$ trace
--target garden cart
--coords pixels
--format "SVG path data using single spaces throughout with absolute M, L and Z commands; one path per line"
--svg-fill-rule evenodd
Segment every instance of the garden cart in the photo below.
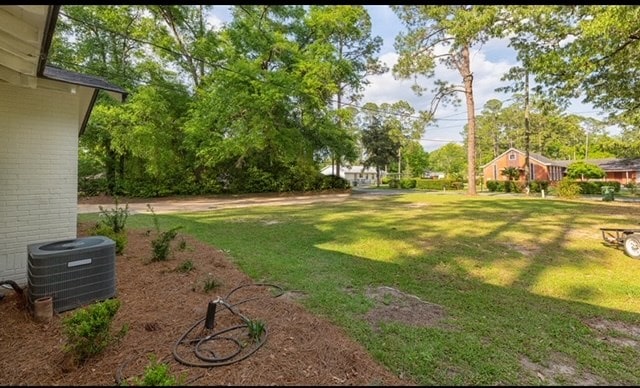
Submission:
M 625 253 L 632 258 L 636 259 L 640 259 L 640 229 L 616 228 L 600 228 L 605 244 L 618 247 L 623 247 Z

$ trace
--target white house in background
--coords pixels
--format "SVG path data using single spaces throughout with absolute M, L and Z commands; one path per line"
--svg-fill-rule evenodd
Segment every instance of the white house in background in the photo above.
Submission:
M 60 5 L 15 5 L 0 7 L 0 281 L 13 281 L 22 285 L 27 283 L 28 244 L 77 238 L 77 172 L 78 138 L 84 129 L 100 89 L 121 101 L 126 98 L 126 91 L 99 78 L 47 66 L 47 58 L 59 11 Z
M 351 186 L 362 185 L 371 185 L 376 184 L 376 169 L 371 167 L 366 168 L 363 166 L 340 166 L 340 176 L 350 182 Z M 321 173 L 325 175 L 335 175 L 335 166 L 330 165 L 321 170 Z M 382 170 L 380 172 L 380 180 L 387 175 L 386 171 Z

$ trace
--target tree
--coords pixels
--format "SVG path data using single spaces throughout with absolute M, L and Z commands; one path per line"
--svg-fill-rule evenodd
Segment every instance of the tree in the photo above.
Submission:
M 606 175 L 605 171 L 600 167 L 594 164 L 588 163 L 583 161 L 579 161 L 570 164 L 567 168 L 566 172 L 566 176 L 572 179 L 597 179 L 605 177 Z
M 141 83 L 142 75 L 137 66 L 142 55 L 140 43 L 133 37 L 145 33 L 142 21 L 143 9 L 138 6 L 62 6 L 56 28 L 49 59 L 50 63 L 71 70 L 99 76 L 131 92 Z M 113 129 L 118 127 L 118 115 L 114 113 L 121 108 L 115 107 L 95 110 L 86 128 L 87 139 L 83 143 L 83 150 L 98 152 L 103 156 L 107 182 L 107 191 L 111 194 L 116 194 L 118 177 L 123 177 L 127 153 L 114 149 L 112 141 L 117 135 Z M 102 97 L 97 105 L 114 105 L 114 102 Z M 111 112 L 107 116 L 99 117 L 102 113 Z M 117 120 L 111 125 L 106 119 Z
M 520 176 L 520 171 L 518 168 L 514 167 L 506 167 L 502 169 L 501 174 L 501 175 L 507 177 L 508 181 L 518 180 Z
M 397 154 L 400 144 L 397 139 L 392 136 L 392 128 L 387 124 L 383 124 L 378 117 L 374 117 L 370 124 L 362 133 L 362 142 L 365 152 L 365 158 L 363 162 L 363 167 L 369 167 L 374 166 L 376 169 L 376 176 L 377 186 L 380 187 L 380 170 L 394 160 Z
M 456 100 L 455 93 L 464 93 L 467 107 L 467 156 L 468 194 L 477 195 L 476 180 L 476 126 L 470 51 L 472 46 L 486 42 L 494 33 L 493 29 L 498 15 L 499 8 L 495 6 L 477 6 L 459 5 L 435 6 L 431 5 L 405 6 L 395 5 L 391 7 L 408 29 L 407 33 L 401 33 L 397 36 L 395 46 L 399 54 L 398 62 L 393 69 L 394 75 L 403 78 L 407 78 L 417 75 L 433 76 L 437 60 L 450 68 L 458 71 L 462 79 L 463 87 L 449 84 L 443 81 L 436 81 L 435 96 L 431 106 L 431 113 L 435 112 L 439 103 L 452 102 Z M 416 85 L 414 89 L 420 96 L 424 89 Z M 447 51 L 443 54 L 436 54 L 436 50 L 443 47 Z
M 207 16 L 211 11 L 212 5 L 149 5 L 148 8 L 154 17 L 150 21 L 154 23 L 154 28 L 149 30 L 149 38 L 154 44 L 153 48 L 159 58 L 169 62 L 169 64 L 174 65 L 189 76 L 191 90 L 197 90 L 204 76 L 210 73 L 213 68 L 212 64 L 223 64 L 223 59 L 220 55 L 218 34 L 206 23 Z
M 429 162 L 433 170 L 444 172 L 446 177 L 449 178 L 461 179 L 464 175 L 467 160 L 465 156 L 465 152 L 464 147 L 455 143 L 449 143 L 444 146 L 434 151 L 429 154 Z
M 317 5 L 311 5 L 306 21 L 310 34 L 304 38 L 313 42 L 309 46 L 319 46 L 332 45 L 326 50 L 336 55 L 326 57 L 325 61 L 331 64 L 331 73 L 334 79 L 326 79 L 325 82 L 331 82 L 336 85 L 335 94 L 335 107 L 338 112 L 336 116 L 336 130 L 348 130 L 350 123 L 343 121 L 343 115 L 339 113 L 345 106 L 355 103 L 361 98 L 361 92 L 368 83 L 367 76 L 387 72 L 386 68 L 376 56 L 382 45 L 382 38 L 371 36 L 371 21 L 367 10 L 361 5 L 341 5 L 337 6 Z M 331 146 L 336 175 L 340 175 L 340 168 L 343 158 L 350 155 L 351 149 L 342 147 L 345 143 L 339 142 Z
M 414 140 L 409 142 L 405 147 L 405 151 L 403 154 L 403 158 L 407 167 L 408 173 L 411 177 L 421 177 L 429 169 L 429 153 L 425 151 L 423 147 L 419 142 Z

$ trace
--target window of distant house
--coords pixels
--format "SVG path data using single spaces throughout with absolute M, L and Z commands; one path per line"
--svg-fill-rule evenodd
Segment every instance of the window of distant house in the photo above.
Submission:
M 516 160 L 516 156 L 515 153 L 511 153 L 510 155 L 509 153 L 509 160 Z
M 535 166 L 532 162 L 530 165 L 530 178 L 531 180 L 535 180 Z

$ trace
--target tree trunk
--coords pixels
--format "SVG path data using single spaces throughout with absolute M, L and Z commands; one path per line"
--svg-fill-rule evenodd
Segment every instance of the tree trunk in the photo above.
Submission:
M 476 180 L 476 131 L 475 108 L 473 93 L 473 75 L 470 69 L 470 62 L 469 47 L 465 45 L 462 49 L 462 61 L 460 69 L 463 77 L 466 101 L 467 108 L 468 130 L 467 140 L 468 144 L 468 195 L 477 195 Z
M 530 129 L 529 106 L 529 75 L 528 70 L 525 70 L 525 109 L 524 114 L 525 136 L 525 164 L 524 168 L 525 180 L 525 187 L 526 193 L 528 196 L 530 189 Z

